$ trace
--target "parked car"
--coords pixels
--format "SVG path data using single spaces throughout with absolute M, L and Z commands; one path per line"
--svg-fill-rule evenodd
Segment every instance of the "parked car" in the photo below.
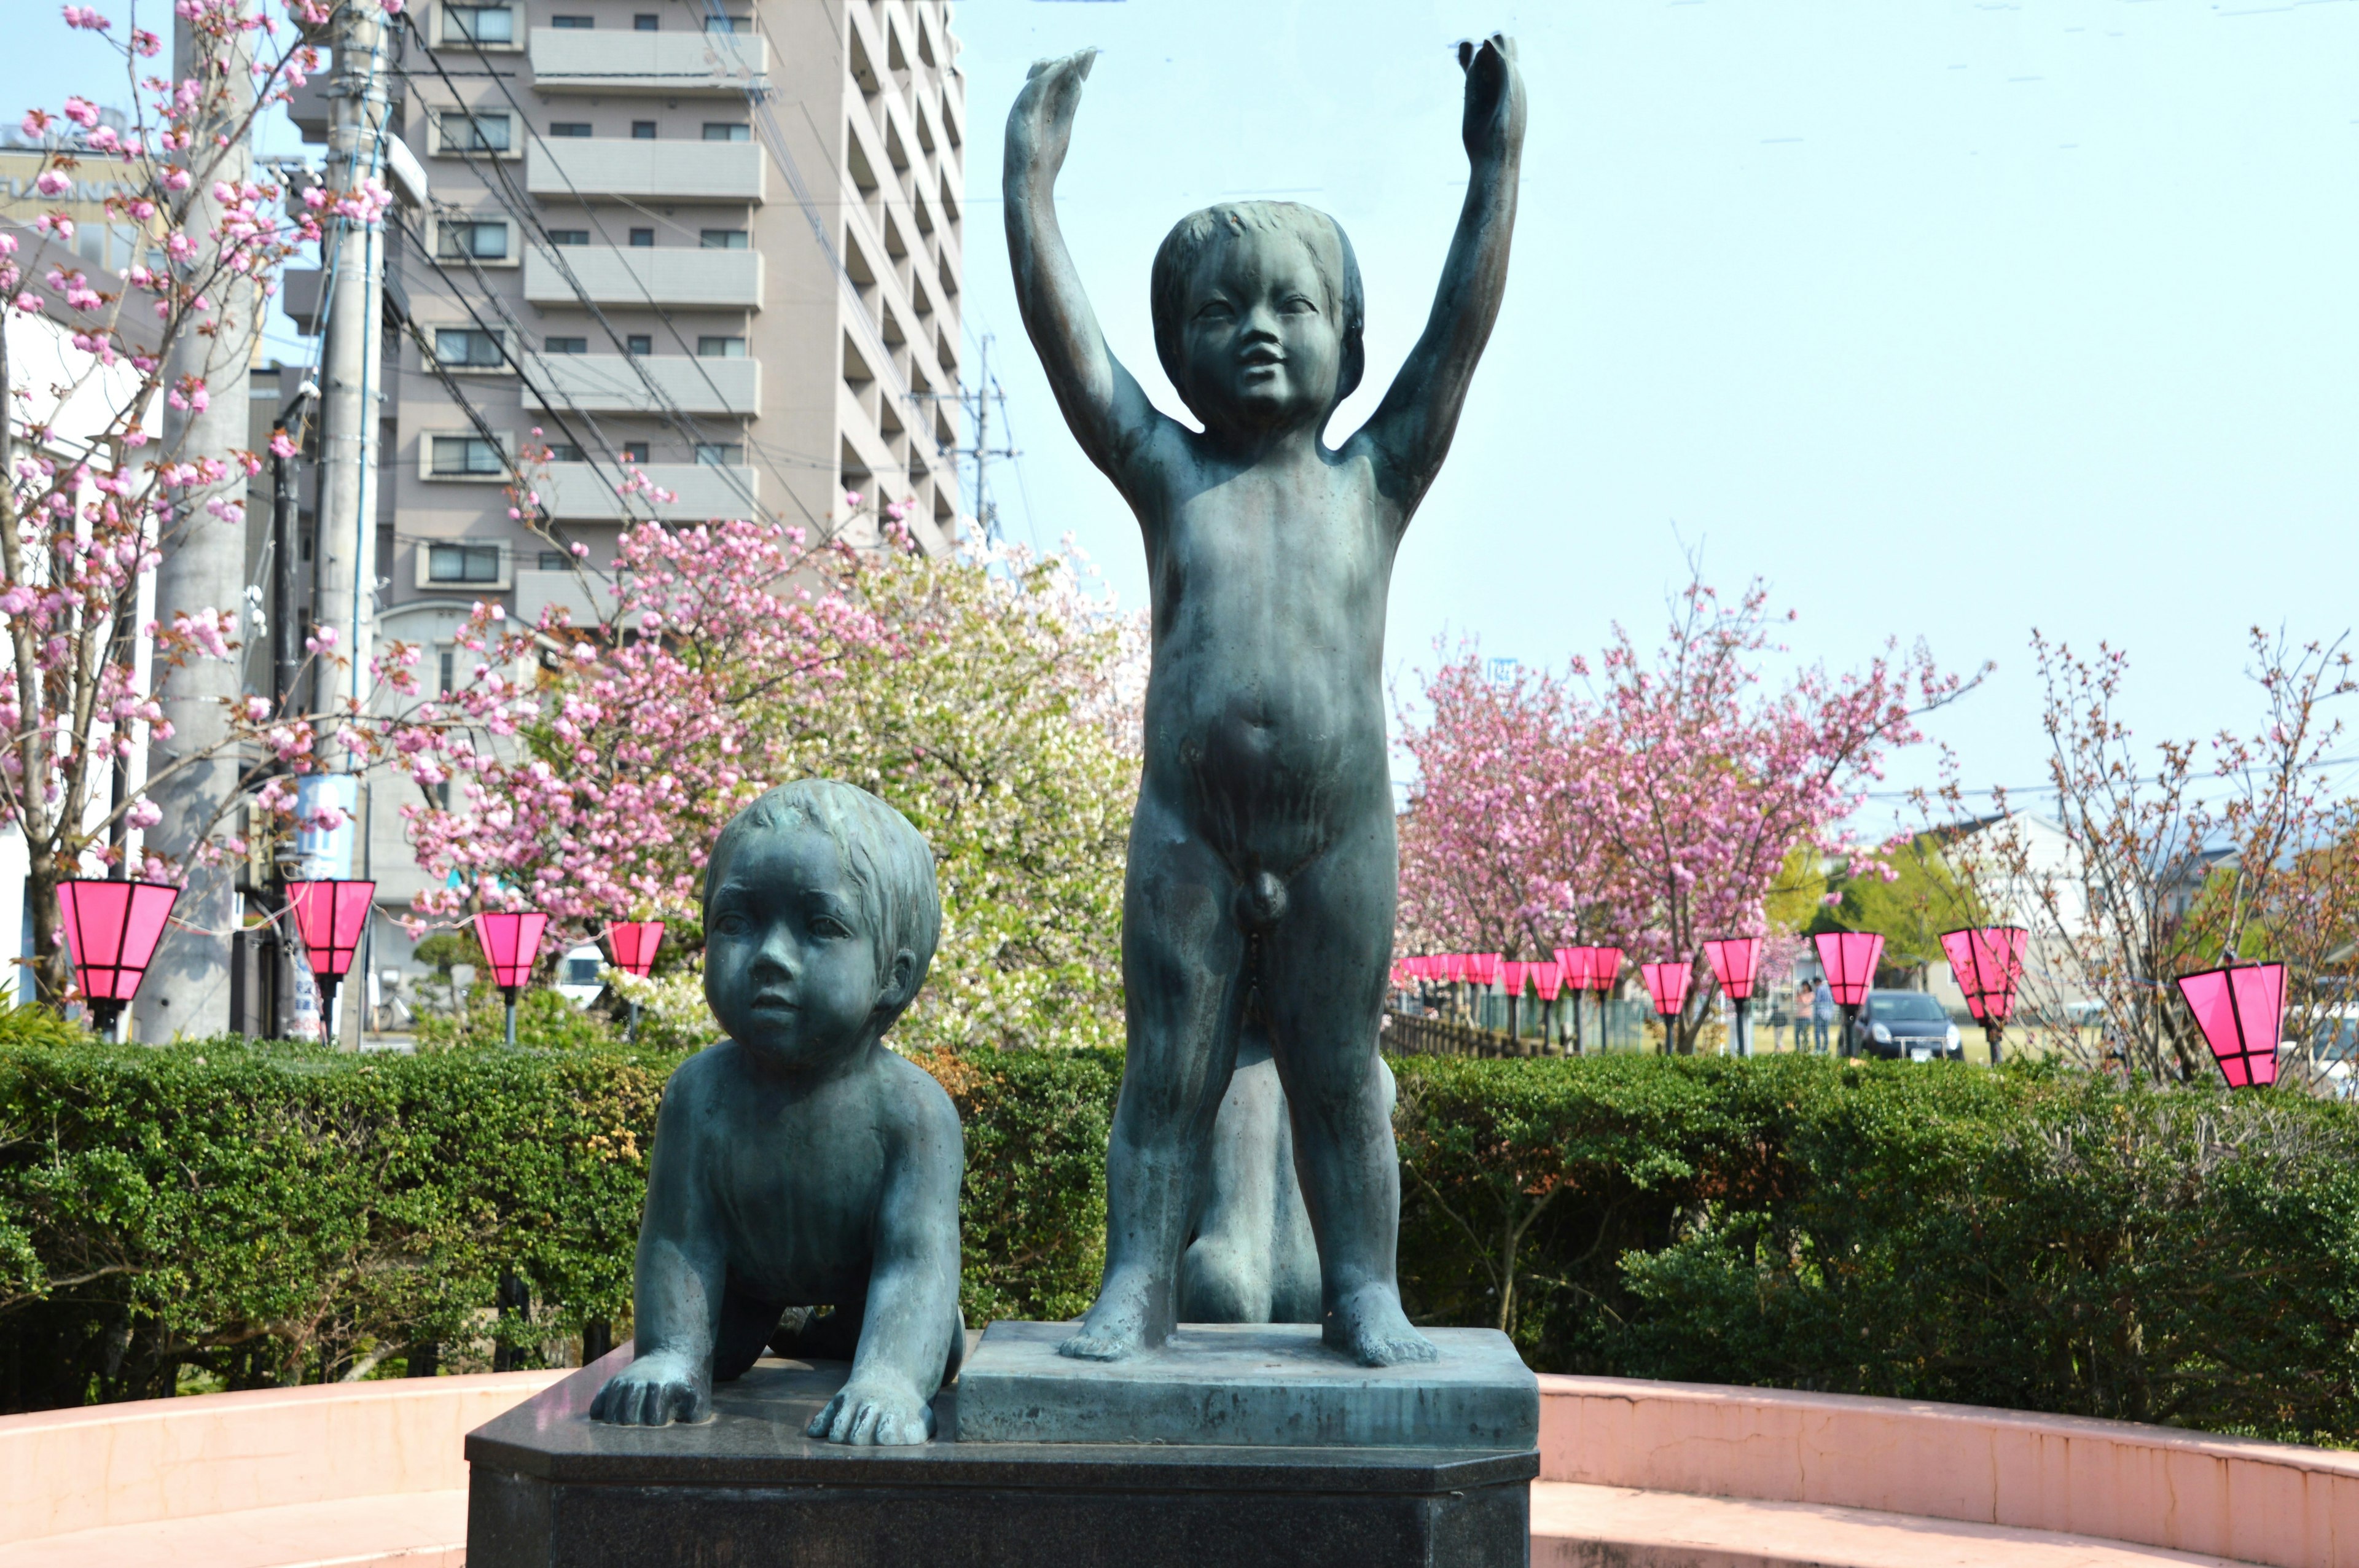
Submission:
M 1852 1041 L 1853 1054 L 1897 1060 L 1964 1059 L 1960 1031 L 1938 1000 L 1930 994 L 1912 990 L 1869 990 L 1860 1011 Z
M 2359 1066 L 2359 1016 L 2353 1016 L 2350 1009 L 2340 1008 L 2316 1023 L 2305 1053 L 2310 1072 L 2326 1092 L 2338 1098 L 2352 1098 L 2359 1082 L 2354 1080 L 2354 1066 Z
M 596 944 L 584 944 L 570 950 L 559 963 L 554 989 L 578 1007 L 587 1008 L 604 989 L 602 974 L 605 955 Z

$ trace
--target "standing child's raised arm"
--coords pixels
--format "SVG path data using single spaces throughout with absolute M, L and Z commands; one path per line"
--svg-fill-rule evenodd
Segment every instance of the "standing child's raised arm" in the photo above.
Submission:
M 1430 484 L 1448 450 L 1475 368 L 1498 314 L 1504 292 L 1516 209 L 1526 103 L 1511 39 L 1495 34 L 1479 46 L 1462 42 L 1458 58 L 1466 76 L 1462 134 L 1470 162 L 1469 188 L 1427 326 L 1375 412 L 1355 439 L 1372 445 L 1404 502 L 1404 520 Z
M 1134 378 L 1109 351 L 1062 236 L 1054 207 L 1054 182 L 1064 160 L 1081 93 L 1097 51 L 1089 49 L 1035 64 L 1007 121 L 1002 192 L 1012 267 L 1022 318 L 1073 434 L 1093 461 L 1122 487 L 1134 455 L 1160 417 Z

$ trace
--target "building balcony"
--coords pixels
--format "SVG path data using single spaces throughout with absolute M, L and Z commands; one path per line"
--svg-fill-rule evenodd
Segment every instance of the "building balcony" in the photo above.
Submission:
M 529 32 L 529 56 L 535 88 L 541 92 L 677 97 L 704 96 L 743 99 L 749 92 L 767 91 L 767 42 L 758 34 L 646 32 L 618 29 L 534 27 Z
M 760 144 L 617 138 L 568 138 L 536 142 L 527 151 L 527 186 L 533 196 L 546 198 L 625 199 L 656 202 L 723 202 L 757 205 L 766 200 L 767 152 Z
M 675 501 L 654 507 L 655 515 L 667 522 L 698 522 L 746 516 L 758 509 L 758 474 L 752 468 L 689 464 L 648 464 L 640 470 L 653 484 L 676 495 Z M 611 470 L 582 463 L 560 462 L 549 465 L 547 481 L 540 490 L 554 519 L 562 522 L 616 522 L 646 515 L 649 507 L 642 497 L 633 496 L 628 503 L 615 493 Z
M 531 362 L 533 385 L 526 395 L 541 406 L 561 410 L 577 407 L 590 413 L 659 412 L 669 405 L 690 416 L 757 416 L 760 412 L 761 367 L 758 360 L 664 355 L 638 355 L 636 370 L 628 357 L 614 354 L 538 355 Z M 649 389 L 649 381 L 661 395 L 661 400 Z
M 565 263 L 592 302 L 604 306 L 653 305 L 660 308 L 757 309 L 762 306 L 763 256 L 755 250 L 568 246 L 562 252 Z M 523 268 L 526 297 L 538 306 L 577 306 L 581 301 L 547 249 L 536 248 L 527 253 Z

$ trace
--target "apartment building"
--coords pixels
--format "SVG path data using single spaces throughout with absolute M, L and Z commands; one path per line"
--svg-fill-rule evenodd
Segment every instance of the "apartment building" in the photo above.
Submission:
M 431 0 L 389 27 L 393 130 L 425 173 L 426 207 L 401 206 L 388 230 L 387 315 L 376 514 L 376 635 L 448 652 L 451 630 L 478 599 L 497 598 L 527 622 L 554 602 L 584 613 L 626 520 L 758 516 L 873 542 L 875 516 L 852 517 L 843 493 L 910 504 L 908 522 L 926 548 L 947 548 L 960 509 L 956 464 L 965 91 L 946 0 Z M 366 863 L 386 910 L 406 908 L 418 885 L 389 778 L 370 793 Z M 509 471 L 537 427 L 551 456 L 537 487 L 549 507 L 554 542 L 510 518 Z M 308 139 L 325 141 L 336 72 L 323 70 L 291 106 Z M 317 331 L 319 278 L 289 276 L 286 306 L 300 330 Z M 639 471 L 675 500 L 617 496 L 625 472 Z M 568 564 L 574 543 L 588 546 L 589 585 Z

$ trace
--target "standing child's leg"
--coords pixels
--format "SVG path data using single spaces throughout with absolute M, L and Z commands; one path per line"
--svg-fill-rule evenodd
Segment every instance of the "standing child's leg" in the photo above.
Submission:
M 1288 882 L 1287 914 L 1264 934 L 1259 979 L 1261 1000 L 1292 1112 L 1297 1166 L 1320 1251 L 1324 1339 L 1372 1366 L 1435 1359 L 1435 1346 L 1410 1325 L 1400 1304 L 1396 1271 L 1399 1198 L 1398 1162 L 1390 1122 L 1391 1093 L 1376 1055 L 1391 950 L 1398 866 L 1388 815 L 1336 843 Z
M 1235 881 L 1220 858 L 1149 793 L 1144 793 L 1133 824 L 1125 903 L 1123 948 L 1128 1038 L 1125 1073 L 1107 1156 L 1107 1253 L 1101 1292 L 1080 1330 L 1060 1347 L 1067 1356 L 1111 1361 L 1164 1343 L 1176 1325 L 1180 1259 L 1214 1120 L 1234 1065 L 1243 989 L 1244 939 L 1234 916 Z

